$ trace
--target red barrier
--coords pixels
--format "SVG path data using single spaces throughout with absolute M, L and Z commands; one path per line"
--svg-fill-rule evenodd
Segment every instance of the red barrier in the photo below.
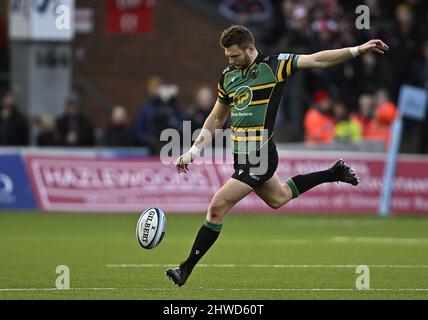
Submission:
M 180 212 L 189 213 L 206 211 L 211 198 L 232 173 L 231 164 L 213 165 L 192 165 L 191 170 L 187 175 L 178 175 L 172 165 L 164 165 L 157 159 L 141 159 L 135 160 L 56 157 L 52 156 L 27 156 L 26 161 L 40 209 L 51 211 L 139 212 L 148 207 L 160 207 L 167 212 Z M 334 183 L 321 185 L 289 203 L 278 211 L 284 212 L 313 213 L 373 213 L 377 211 L 383 178 L 383 159 L 379 158 L 356 156 L 344 159 L 354 167 L 362 183 L 357 187 Z M 398 164 L 394 188 L 392 210 L 396 213 L 409 213 L 428 214 L 428 158 L 401 157 Z M 295 175 L 328 168 L 337 159 L 329 156 L 316 156 L 300 155 L 282 155 L 277 173 L 282 180 Z M 251 194 L 237 205 L 234 210 L 238 212 L 273 212 L 255 194 Z

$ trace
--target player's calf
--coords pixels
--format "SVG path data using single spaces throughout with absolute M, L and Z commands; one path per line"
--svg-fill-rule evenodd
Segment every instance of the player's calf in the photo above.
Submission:
M 234 179 L 230 179 L 215 195 L 212 200 L 207 214 L 207 218 L 199 230 L 189 255 L 187 259 L 179 267 L 168 269 L 166 275 L 176 284 L 180 286 L 184 285 L 195 266 L 215 242 L 219 236 L 222 228 L 222 224 L 224 217 L 231 208 L 238 202 L 252 191 L 249 187 L 239 181 Z
M 200 229 L 197 235 L 188 258 L 176 268 L 171 268 L 166 271 L 166 275 L 176 284 L 180 286 L 184 285 L 188 278 L 192 272 L 195 266 L 215 242 L 219 236 L 222 228 L 222 224 L 218 224 L 212 223 L 206 220 Z
M 260 188 L 255 190 L 256 194 L 272 209 L 278 209 L 293 199 L 293 195 L 289 186 L 280 182 L 276 175 L 272 179 L 267 182 Z
M 273 200 L 267 203 L 270 208 L 275 209 L 275 210 L 280 208 L 286 204 L 290 199 L 284 199 L 282 200 Z
M 276 197 L 265 201 L 270 208 L 275 209 L 279 209 L 291 200 L 292 200 L 292 195 L 291 191 L 288 193 L 284 192 L 283 194 L 279 195 Z M 282 187 L 285 188 L 289 188 L 288 185 L 286 185 Z

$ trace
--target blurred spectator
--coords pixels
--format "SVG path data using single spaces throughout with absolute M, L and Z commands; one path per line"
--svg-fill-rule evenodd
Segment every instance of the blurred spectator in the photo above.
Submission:
M 360 123 L 355 119 L 351 117 L 349 112 L 345 104 L 341 101 L 336 101 L 333 105 L 333 114 L 335 123 L 334 134 L 334 139 L 343 142 L 360 142 L 362 139 L 362 129 Z
M 373 97 L 367 94 L 364 94 L 359 97 L 358 106 L 358 112 L 353 115 L 352 117 L 357 121 L 358 121 L 361 127 L 363 137 L 365 137 L 366 136 L 369 125 L 372 120 L 374 115 L 373 112 Z
M 300 4 L 292 0 L 283 0 L 280 5 L 280 13 L 276 18 L 272 25 L 265 33 L 261 40 L 262 46 L 272 47 L 272 50 L 276 51 L 278 47 L 283 48 L 292 49 L 297 52 L 302 53 L 308 52 L 311 45 L 311 34 L 310 21 L 308 11 L 310 6 Z
M 318 51 L 327 50 L 339 47 L 339 42 L 338 44 L 339 37 L 336 36 L 336 32 L 338 31 L 338 26 L 336 22 L 332 19 L 325 15 L 320 14 L 317 20 L 312 23 L 311 28 L 316 38 L 312 45 L 311 50 L 315 52 Z
M 379 89 L 376 93 L 376 98 L 375 116 L 370 123 L 368 127 L 364 138 L 368 140 L 383 140 L 385 147 L 389 147 L 390 137 L 390 129 L 397 115 L 397 108 L 395 104 L 391 101 L 386 90 L 384 89 Z
M 428 33 L 427 36 L 427 40 L 424 41 L 423 46 L 421 50 L 421 56 L 416 59 L 413 63 L 412 70 L 409 76 L 406 80 L 407 83 L 420 87 L 428 89 Z
M 160 86 L 162 85 L 162 81 L 160 77 L 155 76 L 150 78 L 147 82 L 146 88 L 148 95 L 147 99 L 142 105 L 135 121 L 134 127 L 136 139 L 138 145 L 148 147 L 152 153 L 156 153 L 159 148 L 159 140 L 156 134 L 154 119 L 155 115 L 155 111 L 157 107 L 161 102 L 158 94 Z
M 175 129 L 181 132 L 182 128 L 182 123 L 184 116 L 178 104 L 178 98 L 179 90 L 176 85 L 164 85 L 159 87 L 158 93 L 159 103 L 155 111 L 154 116 L 156 135 L 159 140 L 161 132 L 165 129 Z
M 112 111 L 110 121 L 106 130 L 104 134 L 103 141 L 103 145 L 108 146 L 113 146 L 124 147 L 133 145 L 132 131 L 131 130 L 130 122 L 127 111 L 123 106 L 115 106 Z
M 59 133 L 60 145 L 65 146 L 75 147 L 82 146 L 94 146 L 94 131 L 92 123 L 80 112 L 77 100 L 73 98 L 67 101 L 66 110 L 64 114 L 57 119 L 56 124 L 57 129 Z
M 398 81 L 395 83 L 394 92 L 398 92 L 400 86 L 400 82 L 408 78 L 409 74 L 411 71 L 411 63 L 416 56 L 418 48 L 423 41 L 423 36 L 421 33 L 420 27 L 414 17 L 412 6 L 407 3 L 401 3 L 395 7 L 395 23 L 394 28 L 390 30 L 386 40 L 390 47 L 390 56 L 394 69 L 395 77 Z
M 2 99 L 2 103 L 0 113 L 0 145 L 7 146 L 24 146 L 28 145 L 29 141 L 29 127 L 28 123 L 26 119 L 17 108 L 16 103 L 15 97 L 12 93 L 7 93 Z
M 56 146 L 60 145 L 60 138 L 58 133 L 56 129 L 55 121 L 51 117 L 47 116 L 41 116 L 36 119 L 36 124 L 38 128 L 37 141 L 37 145 L 42 147 L 47 146 Z
M 258 23 L 270 20 L 273 14 L 273 10 L 271 2 L 268 0 L 225 0 L 220 3 L 218 8 L 219 12 L 225 17 L 231 21 L 238 24 Z
M 208 87 L 201 87 L 196 93 L 194 105 L 190 107 L 187 118 L 192 122 L 192 131 L 202 128 L 204 123 L 206 119 L 210 113 L 215 102 L 215 97 L 213 91 Z
M 315 106 L 309 109 L 305 116 L 304 122 L 305 134 L 305 142 L 310 143 L 325 143 L 333 141 L 334 133 L 334 122 L 332 116 L 332 101 L 330 96 L 328 92 L 324 90 L 317 90 L 314 96 Z
M 424 88 L 428 91 L 428 38 L 424 43 L 422 54 L 421 58 L 414 62 L 412 74 L 409 83 L 419 87 Z M 425 118 L 423 122 L 418 124 L 420 129 L 418 135 L 419 141 L 417 151 L 421 153 L 428 153 L 428 112 L 426 112 Z M 428 26 L 427 29 L 428 32 Z
M 312 23 L 311 27 L 314 32 L 320 34 L 325 33 L 329 36 L 331 32 L 336 32 L 338 28 L 337 24 L 334 20 L 330 18 L 326 18 L 322 17 L 322 18 L 316 20 Z M 323 38 L 323 36 L 320 37 Z
M 373 94 L 380 86 L 385 87 L 389 90 L 393 90 L 394 78 L 394 68 L 391 67 L 387 59 L 371 53 L 361 56 L 359 72 L 355 75 L 358 79 L 358 92 L 360 93 L 367 92 Z
M 8 23 L 4 17 L 0 15 L 0 72 L 6 72 L 9 68 L 9 63 L 8 44 L 7 25 Z
M 175 129 L 181 132 L 182 130 L 182 121 L 184 118 L 180 109 L 178 106 L 178 87 L 173 85 L 169 86 L 162 83 L 160 77 L 153 77 L 148 81 L 147 90 L 148 88 L 149 97 L 147 101 L 141 106 L 134 125 L 135 133 L 138 145 L 149 147 L 153 155 L 154 154 L 159 154 L 162 144 L 160 141 L 160 134 L 165 129 Z

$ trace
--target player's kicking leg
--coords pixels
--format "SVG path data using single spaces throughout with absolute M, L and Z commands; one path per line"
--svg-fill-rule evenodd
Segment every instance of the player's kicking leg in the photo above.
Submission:
M 336 161 L 332 167 L 324 171 L 315 172 L 303 175 L 299 175 L 289 179 L 285 183 L 281 183 L 276 173 L 260 187 L 253 191 L 271 207 L 277 209 L 298 196 L 320 184 L 331 182 L 341 182 L 348 183 L 355 186 L 359 184 L 359 179 L 351 167 L 350 167 L 341 159 Z
M 184 285 L 196 264 L 216 241 L 222 228 L 223 221 L 225 216 L 233 206 L 246 196 L 253 191 L 248 185 L 240 181 L 231 178 L 214 196 L 210 204 L 205 222 L 200 229 L 197 235 L 187 260 L 180 264 L 178 267 L 169 269 L 166 271 L 166 275 L 176 284 L 180 286 Z

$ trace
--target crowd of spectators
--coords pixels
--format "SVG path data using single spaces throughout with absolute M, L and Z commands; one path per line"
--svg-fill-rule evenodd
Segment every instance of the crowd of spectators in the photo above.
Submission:
M 256 35 L 257 44 L 265 53 L 287 52 L 307 54 L 323 50 L 354 46 L 375 38 L 380 38 L 389 45 L 390 51 L 385 55 L 368 54 L 330 69 L 306 71 L 295 75 L 289 79 L 287 92 L 282 104 L 278 118 L 283 128 L 287 128 L 280 137 L 289 142 L 309 141 L 315 143 L 313 136 L 321 135 L 323 142 L 338 139 L 337 134 L 333 134 L 338 122 L 342 123 L 335 130 L 343 133 L 344 128 L 353 132 L 353 141 L 360 139 L 375 139 L 388 140 L 385 134 L 372 133 L 379 130 L 370 129 L 368 134 L 363 127 L 361 136 L 354 115 L 360 113 L 361 104 L 370 105 L 367 101 L 371 100 L 370 120 L 374 128 L 374 120 L 382 112 L 396 114 L 391 104 L 397 102 L 400 88 L 404 83 L 428 89 L 428 2 L 421 0 L 392 0 L 388 1 L 370 0 L 357 1 L 333 0 L 269 0 L 273 10 L 265 4 L 267 0 L 223 0 L 218 3 L 219 12 L 232 23 L 246 22 Z M 405 140 L 419 141 L 413 149 L 403 150 L 415 152 L 428 152 L 427 132 L 428 116 L 424 124 L 417 125 L 406 119 L 404 124 L 405 132 Z M 307 125 L 308 119 L 317 118 L 313 110 L 322 110 L 323 106 L 316 100 L 321 98 L 320 92 L 327 92 L 330 97 L 329 120 L 324 123 L 327 129 L 323 133 L 307 131 L 317 128 Z M 369 29 L 357 28 L 356 22 L 359 15 L 356 11 L 358 5 L 366 5 L 369 9 Z M 391 100 L 389 111 L 379 111 L 377 99 L 379 89 Z M 252 19 L 252 17 L 271 15 L 271 18 L 262 22 Z M 342 117 L 351 119 L 343 127 Z
M 310 53 L 322 50 L 354 46 L 374 38 L 380 38 L 389 45 L 391 51 L 384 55 L 368 54 L 330 69 L 299 72 L 288 79 L 287 89 L 279 112 L 276 141 L 281 142 L 304 142 L 310 145 L 322 143 L 342 142 L 351 144 L 363 141 L 380 141 L 385 149 L 390 143 L 390 128 L 397 114 L 397 102 L 400 88 L 404 83 L 428 89 L 428 15 L 427 4 L 421 0 L 394 0 L 388 1 L 370 0 L 356 1 L 322 0 L 218 0 L 218 13 L 223 15 L 233 23 L 247 24 L 255 33 L 258 48 L 267 53 L 287 52 L 300 53 Z M 160 134 L 165 128 L 174 128 L 181 132 L 183 120 L 191 120 L 193 130 L 201 128 L 215 101 L 214 84 L 195 89 L 194 102 L 188 106 L 180 105 L 180 92 L 178 86 L 165 83 L 161 78 L 154 76 L 147 83 L 145 98 L 135 115 L 130 115 L 126 107 L 119 105 L 112 107 L 110 119 L 102 128 L 95 128 L 89 119 L 83 114 L 78 99 L 67 100 L 64 113 L 56 119 L 43 114 L 35 120 L 27 120 L 17 107 L 12 94 L 6 94 L 2 99 L 0 122 L 0 145 L 27 145 L 31 125 L 36 124 L 36 144 L 40 146 L 144 146 L 154 154 L 159 153 L 161 147 Z M 418 123 L 404 120 L 404 151 L 428 153 L 428 114 L 424 122 Z M 357 16 L 355 9 L 358 4 L 366 4 L 370 11 L 370 29 L 357 29 L 355 23 Z M 406 139 L 419 142 L 410 150 L 406 150 Z
M 336 141 L 344 143 L 358 143 L 364 140 L 368 141 L 381 142 L 384 148 L 387 148 L 390 142 L 390 130 L 397 113 L 397 106 L 391 101 L 386 90 L 381 88 L 373 95 L 365 94 L 360 96 L 358 104 L 358 108 L 355 112 L 351 112 L 342 100 L 332 99 L 328 92 L 323 90 L 318 90 L 314 96 L 314 104 L 309 109 L 305 116 L 304 121 L 305 140 L 308 144 L 329 143 Z
M 14 95 L 10 92 L 3 96 L 0 108 L 0 146 L 27 146 L 32 144 L 30 140 L 32 128 L 34 128 L 34 144 L 41 147 L 90 147 L 94 146 L 115 147 L 145 147 L 153 154 L 159 154 L 163 144 L 160 140 L 161 132 L 166 129 L 176 129 L 181 135 L 183 127 L 183 121 L 190 121 L 192 132 L 202 127 L 214 104 L 216 99 L 215 91 L 210 87 L 202 86 L 196 90 L 192 104 L 184 107 L 179 105 L 179 88 L 175 85 L 166 84 L 156 75 L 147 81 L 147 99 L 143 101 L 136 115 L 131 118 L 126 107 L 117 105 L 112 108 L 109 119 L 106 124 L 97 128 L 83 112 L 78 99 L 74 97 L 67 100 L 63 113 L 56 118 L 49 115 L 40 115 L 30 120 L 21 112 L 16 104 Z

